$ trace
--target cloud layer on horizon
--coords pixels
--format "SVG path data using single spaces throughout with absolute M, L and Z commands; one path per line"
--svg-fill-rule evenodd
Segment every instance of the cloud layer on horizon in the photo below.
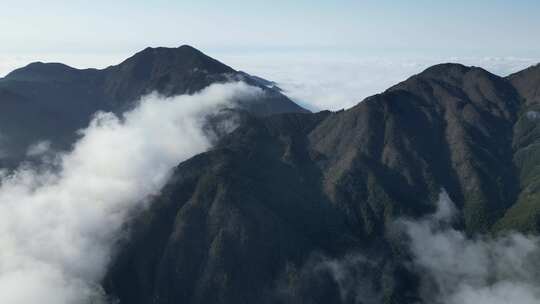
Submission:
M 244 70 L 249 73 L 275 82 L 283 89 L 285 94 L 301 105 L 313 111 L 328 110 L 338 110 L 352 107 L 367 97 L 379 93 L 435 64 L 450 62 L 461 63 L 465 65 L 478 66 L 500 76 L 506 76 L 540 62 L 540 58 L 498 57 L 424 57 L 368 56 L 345 54 L 299 53 L 230 55 L 218 56 L 219 59 L 235 68 Z
M 315 52 L 311 51 L 286 53 L 277 52 L 245 53 L 240 51 L 235 53 L 216 53 L 209 54 L 226 64 L 249 73 L 278 83 L 288 96 L 301 105 L 313 111 L 327 110 L 338 110 L 353 106 L 367 97 L 382 92 L 393 85 L 435 64 L 447 62 L 453 62 L 482 67 L 495 74 L 505 76 L 540 62 L 540 58 L 508 57 L 478 57 L 405 56 L 381 55 L 376 56 L 352 53 Z M 14 56 L 0 53 L 0 78 L 11 71 L 38 60 L 46 62 L 61 62 L 79 68 L 103 68 L 120 62 L 131 54 L 25 54 Z

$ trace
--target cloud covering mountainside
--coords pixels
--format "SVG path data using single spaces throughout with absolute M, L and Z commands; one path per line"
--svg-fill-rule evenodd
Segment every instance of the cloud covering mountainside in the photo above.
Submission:
M 345 110 L 310 113 L 291 101 L 273 82 L 232 69 L 189 46 L 174 48 L 147 48 L 117 65 L 101 70 L 78 70 L 62 64 L 33 63 L 0 79 L 0 270 L 0 303 L 103 304 L 243 303 L 286 304 L 292 303 L 383 304 L 534 303 L 539 301 L 539 254 L 540 182 L 539 65 L 502 78 L 481 68 L 454 64 L 437 64 Z M 305 88 L 332 104 L 340 104 L 317 93 L 318 84 Z
M 457 217 L 457 210 L 447 194 L 443 192 L 439 199 L 437 212 L 422 219 L 400 221 L 405 228 L 406 233 L 411 239 L 410 246 L 413 256 L 413 266 L 422 278 L 421 294 L 425 303 L 456 304 L 504 304 L 511 303 L 532 304 L 540 302 L 540 266 L 539 262 L 540 254 L 540 239 L 535 236 L 512 232 L 498 237 L 484 236 L 467 236 L 461 231 L 452 228 L 453 223 Z
M 14 304 L 44 303 L 67 304 L 103 303 L 105 299 L 100 286 L 100 282 L 113 255 L 115 243 L 124 236 L 122 229 L 130 218 L 144 208 L 149 196 L 157 194 L 174 166 L 194 155 L 204 151 L 210 147 L 209 135 L 203 129 L 206 118 L 226 107 L 234 107 L 234 100 L 251 100 L 263 94 L 261 90 L 242 83 L 213 85 L 194 95 L 186 95 L 167 98 L 154 94 L 143 97 L 134 109 L 120 116 L 109 113 L 97 113 L 87 128 L 80 131 L 81 137 L 75 144 L 72 151 L 48 156 L 47 162 L 38 168 L 21 165 L 15 172 L 2 176 L 0 191 L 0 287 L 0 302 Z

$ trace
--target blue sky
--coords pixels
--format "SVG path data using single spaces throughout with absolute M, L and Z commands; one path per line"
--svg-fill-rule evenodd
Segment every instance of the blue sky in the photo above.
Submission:
M 540 61 L 540 0 L 454 0 L 450 1 L 422 0 L 309 0 L 278 0 L 166 1 L 119 0 L 115 1 L 3 0 L 0 17 L 0 77 L 12 70 L 33 61 L 63 62 L 79 68 L 94 67 L 100 68 L 117 63 L 147 46 L 175 46 L 189 44 L 234 67 L 278 82 L 297 101 L 312 109 L 337 109 L 350 106 L 367 96 L 381 91 L 393 84 L 433 64 L 448 61 L 480 66 L 500 75 L 506 75 Z
M 353 0 L 237 1 L 172 1 L 160 0 L 154 1 L 130 0 L 110 1 L 4 0 L 0 14 L 0 39 L 2 43 L 1 52 L 122 52 L 128 49 L 132 51 L 148 45 L 164 45 L 173 46 L 186 43 L 210 50 L 307 49 L 353 49 L 367 51 L 464 54 L 473 55 L 532 55 L 540 49 L 540 18 L 536 17 L 540 9 L 540 1 L 532 0 L 503 1 L 499 0 L 454 1 L 400 0 L 389 1 Z

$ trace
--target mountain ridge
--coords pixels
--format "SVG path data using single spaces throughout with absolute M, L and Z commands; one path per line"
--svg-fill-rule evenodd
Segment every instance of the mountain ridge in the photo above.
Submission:
M 410 260 L 394 230 L 393 224 L 399 217 L 418 218 L 434 211 L 440 191 L 445 189 L 460 211 L 458 227 L 471 235 L 513 230 L 534 232 L 539 230 L 538 181 L 540 161 L 528 152 L 540 139 L 540 132 L 527 103 L 510 81 L 481 69 L 455 64 L 444 64 L 432 67 L 344 111 L 307 114 L 278 114 L 260 118 L 250 117 L 214 148 L 180 164 L 162 193 L 133 224 L 136 229 L 125 250 L 121 250 L 104 282 L 107 291 L 127 303 L 283 303 L 354 303 L 355 299 L 339 298 L 339 289 L 330 277 L 311 272 L 317 265 L 310 265 L 314 254 L 340 260 L 349 253 L 358 253 L 377 263 L 364 275 L 378 287 L 383 303 L 419 303 L 419 275 L 407 267 Z M 515 144 L 527 139 L 520 149 Z
M 0 80 L 0 131 L 21 137 L 20 153 L 37 140 L 52 138 L 54 146 L 67 147 L 74 141 L 73 132 L 83 126 L 97 109 L 122 113 L 137 97 L 154 90 L 168 96 L 193 93 L 213 83 L 240 80 L 260 88 L 267 94 L 254 108 L 240 104 L 238 129 L 218 139 L 214 147 L 177 165 L 163 190 L 151 198 L 148 209 L 140 211 L 127 226 L 129 237 L 116 244 L 118 250 L 102 283 L 105 291 L 111 298 L 128 304 L 292 303 L 358 303 L 357 297 L 342 297 L 340 282 L 323 270 L 328 261 L 342 261 L 352 254 L 362 256 L 369 264 L 353 264 L 351 271 L 372 285 L 383 304 L 415 304 L 421 302 L 420 274 L 410 267 L 411 256 L 394 224 L 401 217 L 416 219 L 434 212 L 440 192 L 445 191 L 458 208 L 456 228 L 468 235 L 494 235 L 512 230 L 540 233 L 540 134 L 540 105 L 537 92 L 540 86 L 540 66 L 535 66 L 507 77 L 500 77 L 481 68 L 449 63 L 433 66 L 346 110 L 309 113 L 293 103 L 268 81 L 235 70 L 188 46 L 177 48 L 147 48 L 117 65 L 101 70 L 79 70 L 60 64 L 33 63 Z
M 233 81 L 243 81 L 250 85 L 258 87 L 265 92 L 257 101 L 240 104 L 240 108 L 258 115 L 286 112 L 308 112 L 284 95 L 278 89 L 269 87 L 259 79 L 243 72 L 239 72 L 186 44 L 177 48 L 147 48 L 128 58 L 119 64 L 102 69 L 76 69 L 60 63 L 32 63 L 23 68 L 17 69 L 0 79 L 0 128 L 9 148 L 10 160 L 4 160 L 14 166 L 22 160 L 20 156 L 24 155 L 29 146 L 39 141 L 50 141 L 54 150 L 67 150 L 77 137 L 76 131 L 87 126 L 94 113 L 98 111 L 105 111 L 119 114 L 133 107 L 142 96 L 154 92 L 167 96 L 195 93 L 214 83 L 223 83 Z M 20 100 L 27 101 L 17 105 Z
M 148 47 L 123 60 L 123 61 L 115 65 L 111 65 L 102 69 L 90 68 L 77 68 L 58 62 L 44 62 L 38 61 L 30 63 L 23 67 L 18 68 L 7 74 L 4 78 L 8 79 L 12 78 L 16 78 L 22 73 L 38 69 L 38 72 L 44 73 L 48 73 L 56 69 L 56 71 L 69 72 L 102 71 L 116 68 L 117 67 L 145 60 L 141 57 L 154 56 L 165 57 L 171 57 L 186 56 L 198 58 L 200 63 L 210 66 L 222 66 L 213 72 L 232 72 L 235 70 L 206 55 L 190 45 L 182 45 L 176 48 L 158 47 Z M 171 63 L 170 67 L 175 67 Z M 198 62 L 191 62 L 192 64 Z

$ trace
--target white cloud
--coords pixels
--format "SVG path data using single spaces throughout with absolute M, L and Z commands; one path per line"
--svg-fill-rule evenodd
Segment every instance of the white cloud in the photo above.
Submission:
M 482 67 L 498 75 L 504 76 L 540 62 L 540 57 L 535 58 L 515 57 L 497 57 L 415 56 L 373 55 L 369 53 L 351 52 L 315 52 L 311 51 L 283 52 L 278 51 L 250 53 L 238 51 L 232 53 L 216 52 L 214 57 L 236 69 L 277 82 L 294 101 L 311 110 L 317 111 L 326 109 L 335 110 L 352 107 L 365 98 L 378 93 L 435 64 L 447 62 L 455 62 Z M 120 62 L 132 54 L 128 52 L 89 54 L 81 53 L 54 53 L 32 54 L 0 54 L 0 78 L 15 69 L 34 61 L 53 62 L 61 62 L 79 68 L 103 68 Z M 387 54 L 383 49 L 377 54 Z
M 417 73 L 433 65 L 448 62 L 456 62 L 468 65 L 480 66 L 498 75 L 504 76 L 540 62 L 540 58 L 498 57 L 415 57 L 375 56 L 352 53 L 320 53 L 299 52 L 291 53 L 240 54 L 226 54 L 217 57 L 236 68 L 261 77 L 277 82 L 287 95 L 300 104 L 314 111 L 327 109 L 336 110 L 353 106 L 367 97 L 379 93 Z
M 399 238 L 401 253 L 410 252 L 412 259 L 401 264 L 420 278 L 420 303 L 433 304 L 540 304 L 540 238 L 533 236 L 529 236 L 517 233 L 510 233 L 496 237 L 487 235 L 468 236 L 452 226 L 460 213 L 444 191 L 439 198 L 437 212 L 419 219 L 400 219 L 395 222 L 393 227 Z M 313 281 L 317 284 L 328 277 L 335 283 L 342 303 L 382 303 L 384 288 L 376 282 L 385 276 L 383 266 L 384 257 L 357 253 L 350 253 L 342 257 L 335 259 L 315 254 L 301 268 L 299 279 L 309 286 Z M 277 290 L 280 296 L 296 295 L 296 290 L 289 290 L 285 287 Z
M 26 155 L 32 157 L 37 157 L 42 156 L 50 152 L 51 152 L 51 143 L 52 142 L 44 140 L 46 141 L 40 141 L 36 143 L 31 145 L 27 150 Z
M 382 302 L 382 295 L 376 289 L 374 282 L 374 275 L 376 267 L 376 263 L 367 259 L 363 255 L 357 254 L 350 254 L 338 259 L 329 259 L 321 257 L 322 261 L 314 267 L 316 272 L 328 272 L 338 288 L 341 301 L 343 303 L 377 304 Z
M 406 230 L 411 239 L 410 248 L 414 258 L 413 266 L 422 278 L 422 297 L 426 303 L 451 304 L 507 304 L 514 303 L 527 304 L 540 303 L 540 270 L 539 266 L 540 250 L 540 241 L 535 237 L 514 233 L 498 237 L 480 236 L 469 238 L 463 232 L 453 229 L 450 224 L 456 211 L 447 195 L 443 193 L 439 201 L 439 211 L 435 214 L 418 221 L 414 220 L 403 221 Z
M 180 162 L 207 149 L 211 145 L 202 128 L 204 117 L 232 104 L 235 99 L 253 97 L 261 91 L 241 83 L 229 84 L 213 85 L 195 95 L 168 98 L 152 95 L 143 98 L 138 107 L 119 118 L 109 113 L 97 114 L 72 151 L 57 157 L 59 170 L 21 168 L 12 175 L 3 178 L 0 189 L 0 303 L 21 304 L 47 303 L 62 304 L 77 304 L 100 303 L 104 302 L 99 285 L 112 254 L 113 246 L 130 214 L 144 206 L 146 197 L 159 191 L 172 168 Z

